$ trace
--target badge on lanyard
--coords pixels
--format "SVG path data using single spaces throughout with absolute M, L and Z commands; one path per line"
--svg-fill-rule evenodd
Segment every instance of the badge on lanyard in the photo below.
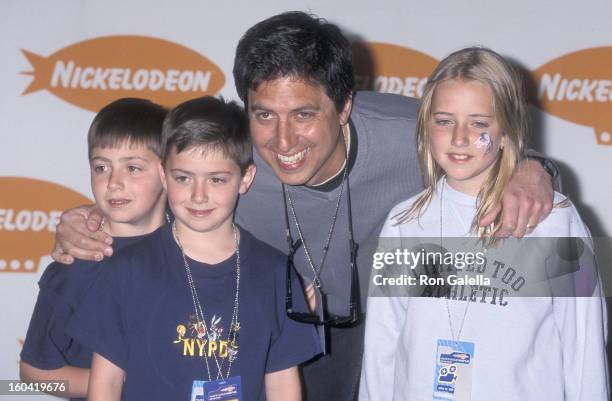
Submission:
M 241 376 L 233 376 L 223 380 L 207 381 L 194 380 L 192 386 L 192 391 L 190 401 L 242 401 L 241 382 Z
M 471 401 L 472 377 L 472 371 L 474 363 L 474 343 L 472 342 L 445 340 L 440 339 L 437 341 L 436 366 L 434 374 L 433 400 L 438 401 Z

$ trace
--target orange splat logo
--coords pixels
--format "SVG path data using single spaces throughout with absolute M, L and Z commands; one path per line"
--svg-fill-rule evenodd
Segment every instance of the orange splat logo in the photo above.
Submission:
M 598 47 L 573 52 L 555 59 L 543 65 L 533 72 L 533 77 L 537 85 L 537 105 L 543 110 L 558 117 L 575 123 L 593 127 L 595 131 L 597 143 L 603 145 L 612 145 L 612 47 Z
M 417 98 L 421 97 L 427 79 L 438 63 L 436 59 L 418 51 L 395 45 L 383 43 L 356 42 L 352 45 L 354 58 L 353 60 L 357 90 L 373 90 L 379 92 L 392 93 Z
M 90 204 L 91 200 L 72 190 L 57 184 L 29 178 L 7 177 L 0 177 L 0 233 L 0 273 L 33 273 L 37 271 L 41 257 L 50 254 L 54 242 L 55 228 L 58 223 L 63 210 L 83 204 Z
M 225 79 L 223 72 L 212 61 L 200 54 L 184 46 L 162 39 L 140 36 L 108 36 L 83 41 L 61 49 L 47 57 L 43 57 L 26 50 L 21 50 L 34 69 L 21 74 L 32 75 L 34 78 L 22 95 L 45 89 L 62 99 L 76 106 L 96 112 L 112 101 L 122 97 L 135 97 L 146 98 L 163 105 L 170 107 L 189 99 L 200 96 L 216 94 L 224 85 Z

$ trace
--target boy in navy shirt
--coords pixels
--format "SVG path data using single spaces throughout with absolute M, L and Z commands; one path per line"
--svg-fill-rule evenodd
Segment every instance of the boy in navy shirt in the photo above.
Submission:
M 136 244 L 125 248 L 106 262 L 100 277 L 68 325 L 67 333 L 95 351 L 88 396 L 90 400 L 239 400 L 293 401 L 302 399 L 297 365 L 320 353 L 320 346 L 313 326 L 289 320 L 285 311 L 286 277 L 286 257 L 233 224 L 233 214 L 239 195 L 247 191 L 255 175 L 247 117 L 238 105 L 209 97 L 184 102 L 169 113 L 164 123 L 162 142 L 163 169 L 161 173 L 175 221 L 161 228 Z M 300 284 L 296 281 L 291 283 L 294 293 L 300 293 Z M 299 298 L 299 308 L 306 309 L 304 300 Z
M 114 237 L 114 246 L 122 247 L 157 229 L 163 223 L 166 200 L 159 171 L 161 150 L 161 131 L 166 109 L 145 99 L 125 98 L 113 102 L 102 109 L 94 119 L 88 133 L 88 148 L 92 191 L 96 201 L 104 215 L 105 222 L 103 230 Z M 85 398 L 93 351 L 75 342 L 63 332 L 73 312 L 99 272 L 99 263 L 78 260 L 75 268 L 53 262 L 45 271 L 39 282 L 40 290 L 21 355 L 20 374 L 23 381 L 68 380 L 67 390 L 56 395 Z

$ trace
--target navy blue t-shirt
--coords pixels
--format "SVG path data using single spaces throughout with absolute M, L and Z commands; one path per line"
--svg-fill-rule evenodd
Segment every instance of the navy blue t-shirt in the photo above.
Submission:
M 75 341 L 65 333 L 65 327 L 86 293 L 97 277 L 101 267 L 101 263 L 81 260 L 77 259 L 71 266 L 55 262 L 50 264 L 45 270 L 39 282 L 39 292 L 38 296 L 21 353 L 21 360 L 37 368 L 46 370 L 57 369 L 67 365 L 85 368 L 91 368 L 92 351 Z M 119 250 L 128 245 L 141 240 L 144 236 L 134 237 L 115 237 L 113 243 L 114 249 Z
M 172 236 L 171 225 L 161 228 L 138 243 L 126 248 L 107 261 L 99 279 L 84 299 L 67 328 L 68 334 L 123 369 L 126 375 L 122 396 L 122 400 L 189 400 L 193 380 L 208 380 L 206 362 L 208 358 L 212 379 L 216 379 L 219 365 L 224 378 L 229 364 L 229 346 L 227 342 L 234 303 L 236 272 L 236 255 L 216 265 L 208 265 L 189 259 L 193 278 L 203 311 L 208 333 L 215 332 L 214 337 L 198 336 L 195 325 L 194 308 L 181 253 Z M 256 239 L 245 230 L 241 230 L 240 249 L 240 270 L 238 351 L 231 365 L 230 376 L 241 376 L 244 401 L 265 399 L 264 374 L 296 366 L 320 353 L 320 345 L 314 327 L 293 321 L 286 316 L 285 303 L 286 257 L 278 251 Z M 301 286 L 296 280 L 294 293 L 301 293 Z M 305 308 L 304 297 L 297 297 L 301 308 Z

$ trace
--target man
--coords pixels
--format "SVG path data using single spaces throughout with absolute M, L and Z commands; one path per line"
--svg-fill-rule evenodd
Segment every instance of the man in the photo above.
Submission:
M 371 259 L 372 246 L 391 207 L 422 190 L 414 137 L 418 104 L 416 100 L 394 95 L 363 92 L 353 95 L 354 80 L 350 44 L 335 25 L 301 12 L 291 12 L 274 16 L 257 24 L 247 31 L 238 44 L 234 68 L 234 76 L 238 94 L 244 102 L 250 119 L 251 134 L 257 153 L 258 174 L 249 193 L 240 200 L 236 221 L 261 239 L 287 252 L 287 230 L 297 245 L 292 259 L 305 284 L 309 298 L 322 302 L 323 293 L 327 315 L 348 317 L 357 307 L 350 308 L 351 291 L 352 237 L 359 246 L 356 262 L 361 282 L 361 303 L 364 304 Z M 307 400 L 352 400 L 356 397 L 363 346 L 363 321 L 347 327 L 335 327 L 329 323 L 327 355 L 303 366 Z M 551 178 L 537 161 L 525 161 L 505 193 L 503 204 L 504 234 L 520 237 L 549 213 L 552 206 Z M 85 227 L 86 210 L 81 209 L 64 214 L 58 229 L 58 245 L 54 254 L 55 260 L 70 261 L 71 256 L 92 259 L 111 253 L 103 235 L 89 232 Z M 97 229 L 96 216 L 87 223 L 92 232 Z M 480 224 L 487 225 L 495 216 L 487 216 Z

